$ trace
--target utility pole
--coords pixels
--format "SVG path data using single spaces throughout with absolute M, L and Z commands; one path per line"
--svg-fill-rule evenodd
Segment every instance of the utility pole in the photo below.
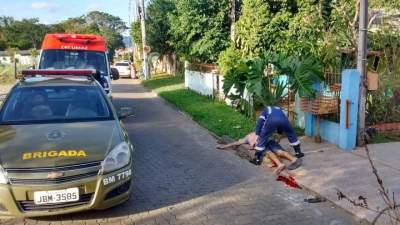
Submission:
M 368 21 L 368 0 L 360 0 L 359 35 L 357 64 L 357 68 L 360 73 L 361 77 L 360 88 L 360 96 L 358 110 L 358 124 L 357 141 L 359 146 L 365 145 L 365 133 L 366 111 L 366 102 L 367 92 L 366 88 L 367 66 L 367 43 Z
M 230 5 L 231 9 L 230 16 L 231 22 L 230 33 L 231 31 L 230 36 L 230 37 L 233 42 L 235 41 L 235 30 L 236 14 L 236 0 L 230 0 Z
M 148 80 L 150 78 L 148 62 L 148 56 L 146 38 L 145 19 L 145 5 L 144 0 L 140 0 L 140 6 L 141 10 L 140 10 L 141 28 L 142 34 L 143 52 L 143 71 L 145 79 L 146 80 Z

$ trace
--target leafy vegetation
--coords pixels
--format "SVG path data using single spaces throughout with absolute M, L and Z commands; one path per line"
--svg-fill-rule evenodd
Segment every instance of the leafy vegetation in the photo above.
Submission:
M 0 84 L 2 85 L 7 84 L 11 84 L 16 82 L 16 80 L 14 76 L 14 66 L 12 65 L 0 65 Z
M 230 9 L 229 0 L 221 0 L 217 1 L 211 0 L 174 0 L 174 3 L 177 9 L 169 14 L 169 18 L 171 25 L 170 33 L 172 36 L 172 40 L 170 41 L 176 50 L 177 54 L 183 59 L 195 62 L 201 62 L 208 63 L 217 61 L 219 53 L 224 50 L 229 46 L 230 25 L 229 15 Z
M 155 76 L 150 80 L 143 81 L 144 86 L 155 91 L 162 97 L 190 115 L 198 123 L 212 132 L 220 136 L 225 135 L 235 139 L 241 138 L 254 130 L 255 120 L 244 116 L 244 115 L 228 106 L 224 103 L 208 97 L 200 95 L 184 87 L 184 81 L 182 77 L 160 74 Z M 297 135 L 303 135 L 305 131 L 299 128 L 295 128 Z
M 236 24 L 236 38 L 235 43 L 241 51 L 243 55 L 254 56 L 258 56 L 263 53 L 265 53 L 265 51 L 268 46 L 271 34 L 268 29 L 268 25 L 272 19 L 267 5 L 264 0 L 244 0 L 242 7 L 242 14 L 239 20 Z
M 141 26 L 140 21 L 136 21 L 131 24 L 130 34 L 132 37 L 137 46 L 142 49 L 143 48 L 142 44 L 143 46 L 141 31 Z
M 8 48 L 15 48 L 19 49 L 24 50 L 32 48 L 39 48 L 41 44 L 43 38 L 48 28 L 46 25 L 40 24 L 38 19 L 24 19 L 20 21 L 16 20 L 11 17 L 4 17 L 0 17 L 0 50 L 4 50 Z
M 174 3 L 170 0 L 152 0 L 149 5 L 147 9 L 146 27 L 147 31 L 147 40 L 148 44 L 152 47 L 152 52 L 157 52 L 161 55 L 168 55 L 173 54 L 175 50 L 170 41 L 172 38 L 172 34 L 170 33 L 171 25 L 168 19 L 168 14 L 174 11 L 175 7 Z
M 112 61 L 113 57 L 115 48 L 116 49 L 124 46 L 122 37 L 121 33 L 128 29 L 122 19 L 116 16 L 111 15 L 107 13 L 96 11 L 92 11 L 86 15 L 79 17 L 66 20 L 57 25 L 57 29 L 59 29 L 63 32 L 72 33 L 81 33 L 98 34 L 102 36 L 106 39 L 106 43 L 109 53 L 109 57 Z
M 220 54 L 218 62 L 219 67 L 221 73 L 225 75 L 223 89 L 226 96 L 230 91 L 233 86 L 236 89 L 239 96 L 237 97 L 243 96 L 246 84 L 248 72 L 248 66 L 246 60 L 242 57 L 240 52 L 235 48 L 231 46 L 225 51 Z M 230 96 L 228 97 L 234 98 L 234 96 Z
M 249 103 L 253 105 L 249 107 L 257 108 L 270 105 L 279 105 L 288 94 L 287 88 L 290 86 L 292 92 L 298 93 L 302 97 L 314 97 L 315 91 L 312 86 L 317 81 L 323 81 L 322 66 L 311 57 L 303 57 L 303 59 L 297 56 L 290 56 L 282 54 L 266 54 L 261 57 L 249 59 L 243 59 L 238 51 L 231 47 L 220 55 L 219 64 L 224 75 L 224 92 L 230 99 L 238 101 L 238 106 L 244 110 L 247 114 L 252 115 L 252 109 L 247 109 Z M 274 66 L 274 73 L 268 68 Z M 251 96 L 252 102 L 250 102 L 249 96 Z M 232 88 L 237 91 L 232 92 Z
M 236 139 L 242 137 L 253 130 L 254 128 L 255 121 L 246 117 L 223 103 L 198 94 L 184 88 L 183 79 L 180 77 L 175 77 L 163 75 L 164 76 L 158 76 L 151 80 L 143 81 L 144 86 L 158 92 L 160 96 L 175 105 L 180 109 L 191 115 L 194 120 L 204 127 L 216 134 L 221 136 L 226 135 Z
M 399 54 L 400 50 L 400 38 L 393 24 L 383 21 L 384 23 L 380 28 L 370 34 L 370 45 L 372 48 L 381 52 L 380 56 L 375 58 L 371 58 L 369 63 L 370 67 L 370 70 L 376 70 L 379 74 L 379 89 L 376 91 L 371 91 L 368 93 L 367 104 L 367 123 L 370 124 L 389 123 L 394 122 L 400 122 L 400 84 L 399 80 L 400 76 L 400 58 Z
M 154 49 L 161 51 L 165 49 L 175 51 L 180 59 L 203 63 L 218 63 L 220 72 L 225 75 L 224 82 L 224 91 L 227 96 L 238 103 L 239 109 L 244 110 L 269 104 L 277 104 L 290 93 L 297 93 L 301 96 L 313 97 L 315 93 L 312 84 L 318 80 L 323 80 L 323 72 L 335 73 L 345 68 L 354 68 L 356 64 L 359 11 L 359 1 L 355 0 L 281 0 L 277 1 L 263 0 L 248 0 L 236 1 L 236 15 L 232 17 L 231 0 L 216 1 L 206 0 L 152 0 L 148 6 L 148 23 L 149 42 Z M 400 96 L 398 84 L 399 63 L 396 55 L 399 49 L 397 37 L 398 29 L 391 28 L 377 33 L 369 32 L 370 49 L 382 51 L 386 54 L 381 61 L 380 77 L 382 78 L 379 91 L 369 93 L 367 118 L 371 121 L 398 121 Z M 399 1 L 370 0 L 371 12 L 369 24 L 372 26 L 392 14 L 400 5 Z M 383 17 L 375 21 L 373 20 L 383 13 Z M 234 29 L 228 29 L 234 23 Z M 163 32 L 153 32 L 161 29 Z
M 93 11 L 85 15 L 78 17 L 68 19 L 57 24 L 48 25 L 40 24 L 38 19 L 24 19 L 20 21 L 16 20 L 11 17 L 0 17 L 0 50 L 5 50 L 9 48 L 13 48 L 21 50 L 35 49 L 39 49 L 42 41 L 46 33 L 53 33 L 57 32 L 62 33 L 72 33 L 95 34 L 102 35 L 106 40 L 108 50 L 110 59 L 113 59 L 114 50 L 124 46 L 121 33 L 126 30 L 125 23 L 118 17 L 103 12 Z

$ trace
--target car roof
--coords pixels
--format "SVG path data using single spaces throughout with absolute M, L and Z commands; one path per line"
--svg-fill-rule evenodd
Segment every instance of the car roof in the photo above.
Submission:
M 16 86 L 21 87 L 33 87 L 54 86 L 98 86 L 97 82 L 93 79 L 89 79 L 86 77 L 79 77 L 75 76 L 71 77 L 66 76 L 60 77 L 53 76 L 49 77 L 28 77 L 21 80 L 16 84 Z

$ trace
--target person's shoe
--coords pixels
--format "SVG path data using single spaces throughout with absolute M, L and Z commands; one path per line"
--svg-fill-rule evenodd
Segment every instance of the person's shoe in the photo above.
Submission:
M 255 157 L 252 159 L 248 161 L 253 164 L 258 166 L 262 164 L 262 160 L 261 160 L 256 157 Z
M 299 157 L 297 160 L 296 158 L 296 161 L 290 164 L 287 168 L 289 170 L 294 170 L 298 168 L 302 165 L 302 161 Z
M 262 164 L 265 153 L 265 151 L 256 151 L 255 156 L 254 158 L 249 161 L 251 163 L 255 165 L 260 165 Z
M 300 158 L 304 157 L 304 153 L 302 153 L 301 149 L 300 144 L 293 146 L 295 152 L 295 156 L 298 158 Z
M 295 157 L 300 159 L 301 158 L 305 156 L 304 153 L 300 152 L 296 152 L 295 155 Z

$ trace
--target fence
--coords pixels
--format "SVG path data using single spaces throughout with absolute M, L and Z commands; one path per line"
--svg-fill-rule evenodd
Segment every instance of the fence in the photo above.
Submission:
M 340 75 L 341 79 L 340 90 L 337 89 L 338 84 L 333 86 L 329 85 L 330 80 L 323 84 L 316 84 L 315 88 L 319 90 L 317 98 L 313 100 L 303 99 L 302 102 L 302 107 L 305 112 L 305 131 L 308 136 L 315 136 L 318 142 L 322 139 L 335 144 L 345 150 L 352 150 L 356 145 L 357 121 L 359 94 L 359 85 L 355 85 L 360 83 L 360 76 L 357 70 L 346 70 Z M 340 120 L 336 122 L 328 119 L 324 119 L 324 116 L 337 114 Z M 326 95 L 330 93 L 335 93 L 331 96 Z M 335 83 L 340 81 L 334 80 Z
M 315 136 L 338 145 L 343 149 L 349 150 L 354 148 L 356 144 L 357 122 L 360 74 L 355 70 L 347 70 L 343 72 L 327 70 L 325 72 L 325 81 L 322 83 L 316 83 L 314 88 L 317 90 L 317 96 L 314 100 L 304 99 L 299 101 L 294 92 L 288 87 L 286 94 L 287 97 L 282 100 L 280 104 L 288 113 L 289 117 L 294 117 L 295 122 L 299 125 L 299 120 L 304 120 L 306 134 L 309 136 Z M 185 86 L 201 94 L 212 96 L 222 93 L 223 77 L 218 74 L 216 68 L 209 65 L 204 66 L 185 63 Z M 299 112 L 305 114 L 303 118 L 299 118 Z M 301 102 L 302 110 L 298 109 Z
M 16 62 L 18 63 L 10 64 L 0 64 L 0 84 L 4 85 L 5 84 L 10 84 L 15 83 L 16 80 L 15 75 L 20 73 L 23 69 L 26 69 L 30 67 L 31 66 L 23 64 Z
M 370 60 L 370 71 L 374 71 L 368 73 L 368 80 L 369 88 L 367 96 L 366 115 L 366 120 L 367 126 L 375 128 L 380 132 L 384 133 L 389 132 L 400 132 L 400 60 L 400 56 L 394 52 L 385 52 L 379 55 Z M 396 52 L 400 53 L 400 51 Z

